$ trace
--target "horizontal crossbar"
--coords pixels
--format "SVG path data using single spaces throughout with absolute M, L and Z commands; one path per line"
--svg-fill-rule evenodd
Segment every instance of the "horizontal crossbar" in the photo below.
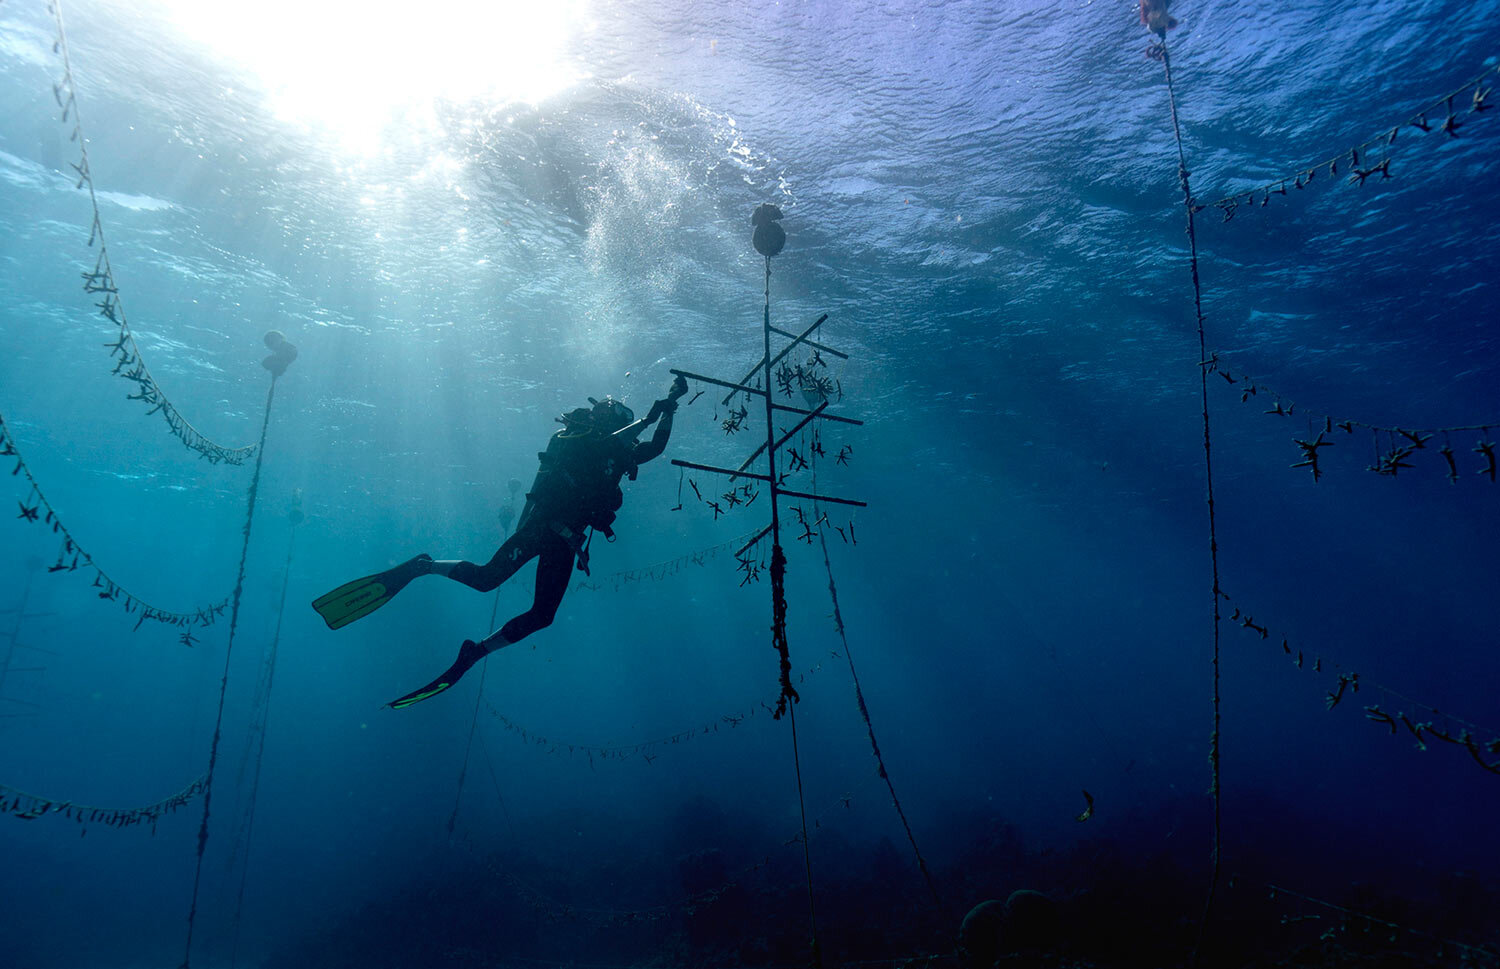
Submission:
M 734 391 L 764 396 L 766 392 L 762 389 L 749 386 L 739 383 L 734 383 L 695 373 L 674 368 L 669 370 L 671 374 L 720 386 L 730 388 Z M 817 417 L 838 422 L 861 426 L 863 421 L 831 414 L 817 413 Z M 775 410 L 802 415 L 807 415 L 815 413 L 806 409 L 773 403 L 772 406 Z M 732 394 L 724 400 L 725 405 L 732 398 Z
M 813 415 L 817 418 L 859 426 L 863 426 L 864 421 L 825 413 L 817 413 L 801 408 L 772 403 L 773 409 L 801 415 Z
M 762 540 L 771 530 L 772 526 L 768 524 L 736 552 L 735 557 L 739 556 Z
M 673 459 L 670 463 L 675 466 L 717 473 L 733 477 L 746 477 L 769 483 L 771 479 L 768 475 L 747 472 Z
M 779 497 L 793 497 L 816 501 L 863 507 L 868 507 L 866 502 L 857 500 L 779 489 L 775 489 L 774 494 Z
M 742 384 L 734 383 L 703 375 L 672 368 L 669 372 L 674 375 L 690 379 L 730 388 L 734 391 L 758 395 L 765 395 L 764 390 Z M 724 399 L 725 405 L 734 395 L 731 394 Z

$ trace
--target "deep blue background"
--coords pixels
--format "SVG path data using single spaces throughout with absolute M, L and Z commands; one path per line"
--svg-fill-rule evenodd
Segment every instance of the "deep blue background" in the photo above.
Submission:
M 800 952 L 798 817 L 787 727 L 768 718 L 618 763 L 526 746 L 483 708 L 454 839 L 447 834 L 480 673 L 446 696 L 397 714 L 379 706 L 430 678 L 489 623 L 492 598 L 426 579 L 374 618 L 331 634 L 304 603 L 340 582 L 420 552 L 485 560 L 502 537 L 497 512 L 564 410 L 608 391 L 645 409 L 677 367 L 737 377 L 758 354 L 762 266 L 749 245 L 749 210 L 768 199 L 783 207 L 790 243 L 774 264 L 773 319 L 791 329 L 829 312 L 824 338 L 850 351 L 841 410 L 868 423 L 828 437 L 856 448 L 850 468 L 824 467 L 823 487 L 864 498 L 858 547 L 832 547 L 843 612 L 885 755 L 922 847 L 946 873 L 952 911 L 1025 885 L 976 846 L 1011 824 L 1028 851 L 1052 851 L 1054 891 L 1090 888 L 1079 845 L 1142 865 L 1162 853 L 1183 861 L 1189 919 L 1208 882 L 1212 623 L 1196 332 L 1165 86 L 1131 4 L 612 4 L 593 11 L 602 25 L 576 53 L 593 77 L 541 107 L 446 104 L 442 136 L 364 159 L 267 113 L 250 79 L 190 48 L 150 12 L 82 0 L 66 8 L 75 73 L 118 281 L 149 365 L 181 413 L 222 444 L 253 442 L 265 393 L 261 334 L 281 328 L 303 352 L 277 391 L 230 685 L 195 965 L 227 963 L 252 700 L 283 581 L 289 584 L 243 923 L 242 960 L 303 965 L 370 904 L 406 909 L 413 922 L 374 921 L 436 953 L 469 922 L 498 926 L 481 956 L 614 961 L 673 950 L 681 922 L 573 935 L 536 920 L 566 908 L 632 910 L 670 903 L 698 886 L 691 859 L 720 850 L 732 869 L 770 854 L 791 908 L 742 897 L 719 936 L 766 937 L 762 953 Z M 1374 442 L 1340 436 L 1321 482 L 1288 467 L 1318 414 L 1413 428 L 1500 422 L 1497 301 L 1500 123 L 1487 114 L 1452 139 L 1405 130 L 1392 149 L 1394 179 L 1357 189 L 1328 181 L 1224 225 L 1208 211 L 1198 225 L 1210 348 L 1299 405 L 1288 419 L 1210 378 L 1222 585 L 1275 639 L 1223 625 L 1224 863 L 1258 893 L 1267 878 L 1323 896 L 1429 894 L 1429 881 L 1500 865 L 1493 815 L 1500 784 L 1455 747 L 1421 751 L 1361 716 L 1364 703 L 1428 714 L 1374 684 L 1500 732 L 1495 624 L 1498 486 L 1476 474 L 1475 432 L 1452 435 L 1466 472 L 1456 485 L 1431 451 L 1395 480 L 1366 473 Z M 176 610 L 222 599 L 235 581 L 249 468 L 211 467 L 178 445 L 108 374 L 108 328 L 79 289 L 91 211 L 63 172 L 74 156 L 50 95 L 59 68 L 43 3 L 4 0 L 0 24 L 0 409 L 53 505 L 97 561 L 145 601 Z M 1205 200 L 1260 183 L 1364 141 L 1481 70 L 1500 49 L 1497 3 L 1178 4 L 1173 61 L 1192 183 Z M 228 624 L 213 626 L 193 649 L 97 600 L 79 577 L 45 575 L 56 545 L 41 528 L 0 522 L 0 609 L 31 602 L 18 639 L 59 653 L 5 680 L 10 718 L 0 720 L 0 783 L 60 799 L 122 807 L 163 798 L 205 769 Z M 725 555 L 665 580 L 570 594 L 554 627 L 487 661 L 485 701 L 534 734 L 582 744 L 632 744 L 756 709 L 776 692 L 767 585 L 744 587 Z M 200 801 L 156 834 L 0 818 L 0 962 L 29 967 L 175 965 L 180 959 Z M 791 651 L 806 679 L 798 718 L 815 868 L 832 885 L 877 865 L 853 906 L 877 921 L 921 902 L 920 883 L 871 758 L 831 622 L 821 561 L 802 545 L 790 549 Z M 762 504 L 716 523 L 700 505 L 676 512 L 678 476 L 663 459 L 629 485 L 616 545 L 595 544 L 596 574 L 672 559 L 760 527 Z M 725 464 L 751 446 L 718 430 L 708 395 L 680 415 L 670 455 Z M 492 855 L 547 903 L 427 893 L 429 879 L 498 892 L 473 866 Z M 1326 712 L 1333 677 L 1287 663 L 1279 637 L 1366 680 L 1360 695 Z M 860 921 L 826 896 L 832 949 Z M 529 573 L 501 593 L 502 617 L 524 608 Z M 289 511 L 298 490 L 306 514 L 288 571 Z M 897 933 L 886 954 L 942 939 Z M 1079 826 L 1083 787 L 1098 806 Z

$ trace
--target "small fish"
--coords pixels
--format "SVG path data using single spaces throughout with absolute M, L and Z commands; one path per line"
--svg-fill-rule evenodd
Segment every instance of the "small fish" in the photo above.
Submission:
M 1086 790 L 1082 790 L 1082 794 L 1086 801 L 1086 807 L 1084 811 L 1076 816 L 1075 820 L 1079 822 L 1084 822 L 1090 819 L 1094 810 L 1094 799 L 1090 793 Z M 1145 4 L 1146 0 L 1142 0 L 1143 9 Z

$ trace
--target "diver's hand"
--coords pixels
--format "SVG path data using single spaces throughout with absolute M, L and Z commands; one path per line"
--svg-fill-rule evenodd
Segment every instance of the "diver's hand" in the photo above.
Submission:
M 684 395 L 688 388 L 686 379 L 679 374 L 674 380 L 665 398 L 654 401 L 645 419 L 646 424 L 653 423 L 662 416 L 674 413 L 678 405 L 678 399 Z

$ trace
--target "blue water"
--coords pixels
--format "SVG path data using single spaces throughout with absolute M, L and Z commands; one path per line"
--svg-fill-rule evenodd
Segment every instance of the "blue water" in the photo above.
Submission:
M 266 402 L 263 333 L 281 329 L 302 354 L 276 387 L 229 675 L 191 965 L 795 965 L 809 962 L 807 884 L 789 724 L 765 711 L 778 695 L 767 580 L 744 586 L 728 552 L 632 583 L 616 573 L 718 547 L 765 524 L 765 499 L 715 522 L 667 458 L 737 465 L 764 425 L 727 437 L 713 389 L 679 414 L 668 453 L 626 485 L 616 544 L 594 543 L 595 588 L 571 590 L 553 626 L 489 659 L 447 694 L 399 712 L 381 708 L 530 601 L 529 569 L 494 596 L 424 578 L 375 616 L 331 633 L 306 603 L 339 583 L 422 552 L 486 561 L 500 541 L 510 478 L 529 482 L 557 414 L 609 392 L 644 411 L 679 369 L 737 379 L 760 354 L 764 263 L 750 246 L 749 211 L 768 200 L 783 208 L 789 243 L 772 264 L 771 322 L 798 331 L 821 314 L 853 427 L 830 427 L 819 488 L 869 502 L 829 553 L 850 644 L 883 756 L 943 902 L 933 906 L 871 753 L 831 613 L 820 548 L 788 537 L 788 625 L 818 937 L 826 963 L 947 953 L 964 911 L 1026 887 L 1050 893 L 1083 964 L 1175 965 L 1192 949 L 1211 879 L 1214 628 L 1197 328 L 1167 91 L 1133 4 L 595 4 L 565 50 L 576 81 L 538 104 L 455 98 L 356 147 L 327 126 L 337 102 L 310 120 L 279 115 L 258 78 L 144 4 L 78 0 L 63 11 L 98 202 L 121 295 L 147 364 L 176 409 L 218 444 L 254 444 Z M 1446 964 L 1434 938 L 1500 945 L 1499 779 L 1462 749 L 1367 719 L 1368 706 L 1497 739 L 1497 490 L 1474 449 L 1491 431 L 1450 432 L 1461 480 L 1451 484 L 1434 439 L 1394 478 L 1366 471 L 1396 440 L 1335 430 L 1315 482 L 1295 446 L 1332 419 L 1411 429 L 1500 424 L 1499 112 L 1465 115 L 1459 138 L 1405 128 L 1390 149 L 1393 179 L 1355 188 L 1328 176 L 1226 223 L 1209 207 L 1196 221 L 1208 345 L 1229 371 L 1296 403 L 1290 418 L 1210 374 L 1214 506 L 1221 582 L 1221 871 L 1205 944 L 1223 966 L 1330 941 Z M 49 502 L 98 566 L 145 603 L 179 612 L 226 600 L 236 583 L 252 466 L 212 465 L 183 447 L 111 371 L 112 328 L 81 289 L 93 209 L 67 167 L 78 158 L 53 98 L 55 26 L 42 0 L 3 0 L 0 20 L 0 414 Z M 228 640 L 228 611 L 193 644 L 96 596 L 89 572 L 49 574 L 60 544 L 48 526 L 2 516 L 0 785 L 60 802 L 130 808 L 168 798 L 206 770 Z M 1500 51 L 1500 3 L 1176 4 L 1171 59 L 1193 192 L 1205 202 L 1272 181 L 1373 137 L 1484 69 Z M 192 896 L 201 797 L 147 829 L 0 814 L 0 964 L 26 969 L 178 965 Z M 1374 936 L 1273 884 L 1429 933 Z M 260 723 L 266 737 L 252 838 L 245 825 Z M 1349 670 L 1363 685 L 1331 711 L 1324 700 Z M 279 647 L 269 704 L 259 688 L 273 638 Z M 583 745 L 632 748 L 628 757 L 588 756 Z M 1229 619 L 1239 606 L 1267 639 Z

